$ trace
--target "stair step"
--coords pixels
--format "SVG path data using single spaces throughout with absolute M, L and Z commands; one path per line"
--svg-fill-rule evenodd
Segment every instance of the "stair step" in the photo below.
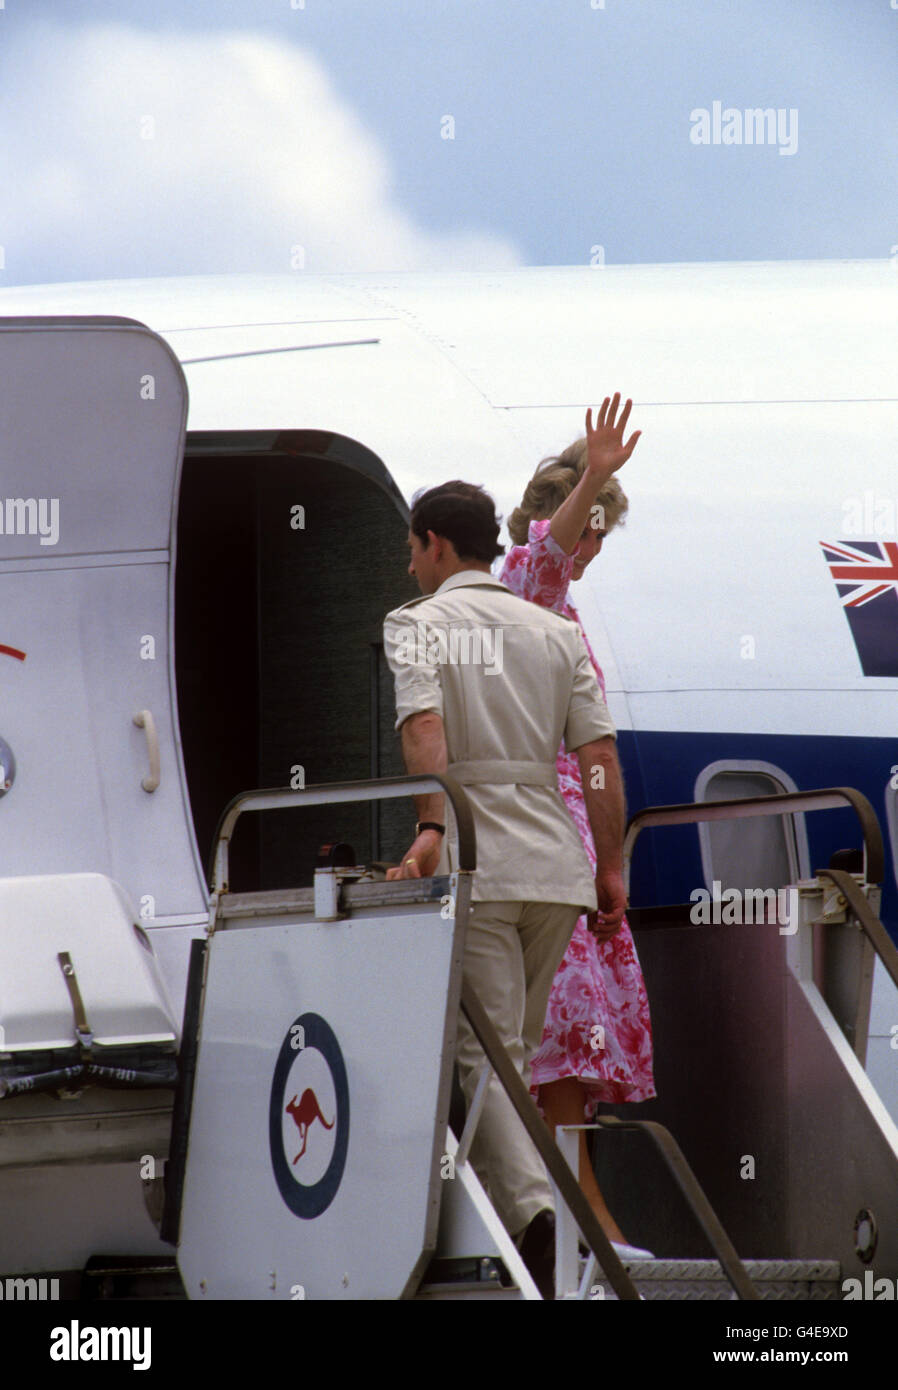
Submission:
M 644 1300 L 734 1300 L 736 1296 L 718 1261 L 711 1259 L 654 1259 L 650 1260 L 624 1260 L 623 1264 Z M 746 1272 L 763 1300 L 841 1300 L 841 1266 L 838 1261 L 801 1259 L 748 1259 L 743 1261 Z M 606 1279 L 598 1272 L 592 1287 L 603 1286 L 604 1294 L 593 1293 L 593 1297 L 616 1301 L 617 1296 Z M 581 1279 L 587 1262 L 581 1259 Z
M 444 1299 L 519 1298 L 518 1290 L 509 1279 L 502 1261 L 495 1257 L 463 1257 L 449 1258 L 433 1257 L 415 1295 L 416 1299 L 429 1298 Z
M 644 1300 L 691 1301 L 735 1301 L 736 1296 L 718 1261 L 713 1259 L 653 1259 L 649 1260 L 624 1260 L 623 1264 Z M 839 1261 L 800 1259 L 748 1259 L 743 1262 L 746 1272 L 762 1299 L 807 1301 L 842 1300 L 841 1269 Z M 500 1283 L 501 1262 L 488 1258 L 433 1261 L 415 1297 L 419 1299 L 456 1299 L 519 1298 L 517 1289 Z M 607 1279 L 597 1272 L 586 1299 L 616 1301 L 617 1297 Z M 586 1258 L 580 1257 L 580 1281 L 586 1268 Z
M 514 1286 L 505 1287 L 484 1281 L 453 1281 L 445 1284 L 422 1284 L 414 1296 L 415 1300 L 471 1300 L 482 1301 L 487 1299 L 516 1301 L 520 1299 L 519 1290 Z

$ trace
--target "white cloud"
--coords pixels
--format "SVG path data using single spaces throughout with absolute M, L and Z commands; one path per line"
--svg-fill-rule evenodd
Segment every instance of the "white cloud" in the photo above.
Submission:
M 0 241 L 6 252 L 6 282 L 188 273 L 271 272 L 290 270 L 292 247 L 302 247 L 308 271 L 438 268 L 500 268 L 520 263 L 520 253 L 510 241 L 474 230 L 436 235 L 415 224 L 396 202 L 388 155 L 335 90 L 320 62 L 305 50 L 244 31 L 200 36 L 172 31 L 148 33 L 123 25 L 70 29 L 42 25 L 5 51 L 0 72 Z

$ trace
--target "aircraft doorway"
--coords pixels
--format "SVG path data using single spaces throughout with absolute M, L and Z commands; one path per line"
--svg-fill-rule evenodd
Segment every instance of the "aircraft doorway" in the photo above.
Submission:
M 244 790 L 399 775 L 404 771 L 394 720 L 392 680 L 382 654 L 382 622 L 385 612 L 419 593 L 406 571 L 407 508 L 379 460 L 361 445 L 327 433 L 295 432 L 286 435 L 188 435 L 180 492 L 175 583 L 175 659 L 181 738 L 195 831 L 202 862 L 207 866 L 219 815 L 232 797 Z M 351 842 L 359 860 L 399 858 L 413 830 L 412 803 L 390 801 L 375 806 L 318 807 L 242 818 L 231 850 L 235 891 L 310 884 L 319 844 L 339 840 Z

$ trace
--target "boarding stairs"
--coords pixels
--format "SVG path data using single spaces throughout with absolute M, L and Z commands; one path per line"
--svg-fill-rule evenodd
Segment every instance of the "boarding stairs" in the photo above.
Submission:
M 556 1193 L 556 1298 L 567 1301 L 686 1299 L 839 1299 L 845 1275 L 898 1275 L 898 1232 L 892 1219 L 898 1188 L 898 1130 L 864 1069 L 874 967 L 898 986 L 898 954 L 876 916 L 883 844 L 873 810 L 859 793 L 842 789 L 645 810 L 629 824 L 625 854 L 628 872 L 636 838 L 644 828 L 854 806 L 865 839 L 862 872 L 828 869 L 796 887 L 800 911 L 795 931 L 695 927 L 655 917 L 644 931 L 631 913 L 652 1005 L 657 1067 L 673 1057 L 650 1119 L 601 1115 L 593 1128 L 599 1183 L 631 1239 L 659 1251 L 657 1260 L 621 1262 L 606 1240 L 574 1177 L 579 1127 L 562 1127 L 553 1143 L 475 994 L 462 986 L 461 963 L 475 852 L 473 822 L 463 789 L 447 778 L 413 777 L 243 794 L 223 814 L 211 869 L 210 932 L 193 944 L 159 1228 L 174 1258 L 96 1257 L 84 1273 L 89 1297 L 122 1297 L 129 1288 L 179 1285 L 191 1299 L 541 1298 L 468 1159 L 488 1073 L 464 1121 L 449 1125 L 456 1019 L 461 1007 L 549 1171 Z M 389 883 L 373 871 L 335 863 L 317 870 L 313 888 L 234 893 L 229 885 L 228 850 L 238 818 L 249 812 L 410 796 L 438 787 L 445 792 L 458 826 L 459 869 L 445 877 Z M 50 1096 L 7 1099 L 5 1138 L 13 1168 L 54 1163 Z M 147 1151 L 146 1123 L 157 1129 L 163 1117 L 157 1099 L 144 1120 L 131 1100 L 120 1136 L 112 1103 L 98 1134 L 115 1158 Z M 749 1151 L 757 1164 L 756 1189 L 733 1178 L 733 1166 Z M 755 1051 L 746 1069 L 740 1061 L 748 1035 Z M 71 1105 L 73 1134 L 87 1096 Z M 145 1186 L 156 1198 L 164 1186 L 158 1178 Z
M 863 797 L 846 789 L 649 810 L 634 818 L 628 831 L 627 864 L 637 835 L 646 826 L 854 805 L 864 831 L 865 871 L 860 877 L 828 869 L 800 887 L 801 919 L 793 934 L 766 933 L 767 956 L 780 959 L 776 988 L 788 995 L 787 1026 L 813 1034 L 800 1039 L 799 1060 L 825 1053 L 814 1082 L 843 1105 L 852 1138 L 865 1146 L 834 1185 L 823 1181 L 802 1196 L 815 1160 L 800 1125 L 787 1136 L 789 1179 L 786 1255 L 741 1259 L 694 1171 L 665 1123 L 601 1116 L 596 1141 L 612 1165 L 622 1140 L 636 1137 L 667 1173 L 673 1199 L 699 1233 L 686 1257 L 620 1263 L 574 1180 L 577 1127 L 560 1130 L 554 1145 L 475 995 L 461 983 L 460 962 L 474 860 L 473 826 L 463 790 L 446 778 L 418 778 L 248 793 L 233 802 L 222 819 L 212 878 L 214 926 L 191 990 L 195 1010 L 210 1008 L 209 951 L 229 954 L 228 939 L 236 946 L 231 984 L 257 952 L 237 949 L 237 937 L 271 938 L 273 946 L 305 938 L 303 978 L 320 983 L 335 973 L 312 958 L 331 936 L 344 985 L 327 1007 L 344 1010 L 355 986 L 344 973 L 353 959 L 332 934 L 353 935 L 358 952 L 365 932 L 373 931 L 374 954 L 354 961 L 363 981 L 404 962 L 404 987 L 413 983 L 412 957 L 428 932 L 431 941 L 421 960 L 440 954 L 445 974 L 427 983 L 435 992 L 405 1038 L 393 1037 L 398 1061 L 393 1077 L 370 1076 L 369 1115 L 377 1115 L 379 1141 L 408 1132 L 407 1108 L 423 1103 L 424 1120 L 416 1140 L 430 1160 L 417 1167 L 424 1189 L 414 1200 L 425 1212 L 389 1288 L 378 1271 L 363 1289 L 351 1272 L 311 1275 L 303 1297 L 540 1298 L 467 1158 L 487 1074 L 459 1135 L 448 1124 L 455 1012 L 464 1009 L 493 1068 L 547 1165 L 557 1197 L 556 1298 L 563 1299 L 839 1299 L 845 1270 L 876 1254 L 878 1271 L 898 1270 L 898 1235 L 888 1226 L 871 1237 L 866 1207 L 889 1214 L 898 1171 L 898 1132 L 866 1076 L 858 1054 L 875 954 L 898 985 L 898 956 L 876 915 L 876 873 L 883 868 L 878 822 Z M 237 895 L 228 889 L 227 850 L 237 819 L 243 812 L 421 793 L 439 786 L 447 793 L 459 830 L 459 871 L 445 878 L 387 883 L 348 867 L 318 870 L 314 888 Z M 179 1242 L 179 1265 L 190 1297 L 274 1297 L 283 1275 L 272 1268 L 267 1291 L 249 1279 L 213 1290 L 199 1272 L 227 1255 L 203 1233 L 230 1198 L 221 1191 L 185 1225 L 181 1209 L 183 1178 L 209 1169 L 221 1134 L 221 1104 L 195 1110 L 194 1086 L 211 1093 L 200 1047 L 197 1071 L 186 1079 L 175 1117 L 173 1159 L 167 1215 L 168 1238 Z M 856 988 L 852 1017 L 836 1018 L 813 982 L 813 925 L 824 920 L 865 943 L 854 955 Z M 426 1097 L 412 1098 L 408 1039 L 438 1014 Z M 385 1041 L 378 1054 L 385 1063 L 392 1007 L 369 994 L 364 998 L 368 1028 Z M 384 1195 L 390 1231 L 413 1217 L 405 1198 Z M 780 1048 L 783 1071 L 773 1088 L 782 1100 L 793 1085 L 788 1047 Z M 234 1012 L 232 987 L 211 990 L 212 1006 Z M 345 1224 L 332 1226 L 326 1241 L 343 1240 L 348 1263 L 352 1238 Z M 778 1138 L 765 1132 L 755 1145 L 765 1166 Z M 391 1186 L 388 1167 L 376 1164 L 379 1183 Z M 406 1171 L 391 1191 L 409 1193 Z M 253 1264 L 251 1239 L 238 1263 Z M 403 943 L 388 945 L 394 927 Z

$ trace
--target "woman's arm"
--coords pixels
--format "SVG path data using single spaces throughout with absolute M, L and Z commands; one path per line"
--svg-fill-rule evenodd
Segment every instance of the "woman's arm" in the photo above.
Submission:
M 596 873 L 595 878 L 598 908 L 596 913 L 587 913 L 587 926 L 600 943 L 609 940 L 620 928 L 627 905 L 622 873 L 622 850 L 626 820 L 626 812 L 622 778 L 614 737 L 608 736 L 577 747 L 576 752 L 579 764 L 584 800 L 596 850 Z M 596 787 L 595 774 L 600 768 L 601 774 Z
M 573 554 L 585 529 L 592 519 L 592 508 L 598 494 L 607 481 L 631 456 L 641 432 L 637 430 L 624 446 L 623 434 L 632 406 L 632 400 L 627 399 L 618 424 L 615 418 L 621 395 L 617 392 L 612 399 L 606 398 L 597 414 L 596 428 L 592 429 L 592 408 L 586 413 L 586 435 L 588 443 L 588 464 L 576 487 L 551 518 L 550 534 L 566 554 Z M 595 517 L 596 529 L 601 529 L 600 519 Z

